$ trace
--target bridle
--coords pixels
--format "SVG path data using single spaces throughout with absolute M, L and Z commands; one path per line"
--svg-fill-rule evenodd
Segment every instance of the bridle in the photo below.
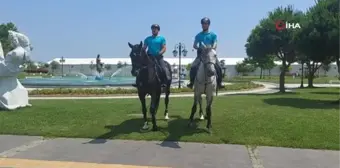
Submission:
M 216 76 L 216 71 L 214 74 L 210 75 L 208 74 L 207 70 L 207 66 L 213 64 L 211 65 L 215 66 L 215 62 L 211 61 L 206 62 L 208 61 L 204 60 L 208 58 L 203 58 L 203 55 L 206 55 L 205 51 L 206 53 L 209 50 L 211 50 L 211 48 L 204 48 L 199 55 L 200 63 L 204 64 L 203 65 L 205 77 L 204 82 L 204 84 L 210 84 L 213 82 L 211 81 L 207 82 L 207 79 L 205 78 L 209 77 Z M 196 80 L 200 83 L 202 83 L 198 81 L 197 77 L 196 75 Z

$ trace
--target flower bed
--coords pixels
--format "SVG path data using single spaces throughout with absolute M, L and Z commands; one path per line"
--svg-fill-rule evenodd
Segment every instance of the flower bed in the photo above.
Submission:
M 38 89 L 29 91 L 29 95 L 32 96 L 88 96 L 93 95 L 97 96 L 106 95 L 104 96 L 111 95 L 129 95 L 136 94 L 138 89 L 132 88 L 133 89 L 115 88 L 92 89 L 86 88 L 88 89 L 84 89 L 78 88 L 80 89 L 66 88 L 56 88 L 54 89 Z M 225 91 L 246 90 L 263 87 L 262 86 L 262 85 L 251 83 L 253 82 L 247 82 L 243 83 L 238 83 L 231 85 L 227 85 L 225 89 L 218 90 L 221 91 Z M 189 88 L 171 88 L 171 93 L 188 93 L 193 92 L 193 90 Z

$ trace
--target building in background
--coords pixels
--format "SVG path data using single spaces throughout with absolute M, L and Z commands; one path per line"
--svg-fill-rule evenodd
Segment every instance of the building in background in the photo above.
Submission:
M 64 75 L 69 75 L 67 74 L 75 75 L 79 73 L 89 76 L 96 74 L 95 64 L 96 62 L 95 58 L 64 58 L 63 64 L 60 62 L 61 58 L 56 58 L 48 62 L 49 65 L 54 61 L 60 64 L 52 70 L 52 66 L 49 66 L 50 71 L 53 71 L 55 75 L 61 75 L 61 66 L 63 66 L 63 71 Z M 113 74 L 116 76 L 131 76 L 131 62 L 130 58 L 101 58 L 101 62 L 103 62 L 105 70 L 105 76 L 110 76 Z M 233 77 L 239 75 L 235 69 L 235 65 L 242 62 L 244 58 L 225 58 L 219 57 L 219 61 L 224 60 L 225 64 L 224 70 L 227 77 Z M 318 72 L 316 74 L 331 76 L 336 76 L 338 75 L 336 63 L 332 63 L 328 72 L 325 73 L 323 69 L 319 68 Z M 179 61 L 178 58 L 164 58 L 171 66 L 175 76 L 177 75 L 178 65 Z M 187 66 L 193 62 L 194 58 L 185 57 L 181 59 L 183 74 L 187 74 Z M 292 63 L 290 73 L 301 73 L 301 65 L 297 63 Z M 270 72 L 271 75 L 279 75 L 281 62 L 279 61 L 275 61 L 276 66 Z M 259 68 L 253 72 L 247 74 L 249 75 L 260 75 L 261 72 Z M 268 75 L 270 71 L 266 70 L 262 73 L 265 75 Z M 117 72 L 118 69 L 122 69 L 120 70 Z

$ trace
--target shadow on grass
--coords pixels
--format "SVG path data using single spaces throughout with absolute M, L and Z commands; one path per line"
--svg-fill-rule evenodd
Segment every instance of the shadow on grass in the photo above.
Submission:
M 242 96 L 257 95 L 263 96 L 278 95 L 297 95 L 301 94 L 298 92 L 294 92 L 295 91 L 291 92 L 287 92 L 283 93 L 278 92 L 270 93 L 271 92 L 267 93 L 241 93 L 235 94 L 225 95 L 221 95 L 224 96 L 228 97 L 233 96 Z
M 168 135 L 159 145 L 163 147 L 176 148 L 181 148 L 179 144 L 178 145 L 178 141 L 180 141 L 181 137 L 186 136 L 191 136 L 195 134 L 200 133 L 206 132 L 204 129 L 198 128 L 198 120 L 195 120 L 194 125 L 193 127 L 189 128 L 188 125 L 189 120 L 181 117 L 182 116 L 171 116 L 172 120 L 169 121 L 167 131 L 168 131 Z
M 188 120 L 189 119 L 185 119 L 180 116 L 171 116 L 172 119 L 168 122 L 168 127 L 166 128 L 159 127 L 159 131 L 168 136 L 158 145 L 163 146 L 161 147 L 180 148 L 179 144 L 178 146 L 178 141 L 180 140 L 182 136 L 189 136 L 198 133 L 206 132 L 205 131 L 204 129 L 192 128 L 187 128 Z M 125 135 L 133 133 L 144 133 L 149 132 L 152 130 L 141 131 L 141 125 L 142 127 L 144 121 L 140 118 L 133 118 L 135 119 L 130 119 L 125 121 L 118 125 L 108 125 L 104 127 L 109 130 L 108 131 L 108 132 L 99 136 L 92 140 L 84 144 L 99 144 L 106 143 L 108 139 L 111 139 L 120 135 Z M 150 127 L 152 127 L 151 122 L 150 123 Z M 168 133 L 165 132 L 167 131 Z
M 264 102 L 265 103 L 271 105 L 283 106 L 287 106 L 296 108 L 305 109 L 339 109 L 339 106 L 332 104 L 335 101 L 333 100 L 314 100 L 310 99 L 294 98 L 268 98 L 263 100 Z
M 95 144 L 107 143 L 107 139 L 111 139 L 119 135 L 130 134 L 136 132 L 140 132 L 140 128 L 143 123 L 143 120 L 140 118 L 134 118 L 125 121 L 118 125 L 109 125 L 105 126 L 105 129 L 108 129 L 108 132 L 99 136 L 92 140 L 86 143 Z
M 309 92 L 312 94 L 316 94 L 329 95 L 339 95 L 340 97 L 340 93 L 338 92 Z

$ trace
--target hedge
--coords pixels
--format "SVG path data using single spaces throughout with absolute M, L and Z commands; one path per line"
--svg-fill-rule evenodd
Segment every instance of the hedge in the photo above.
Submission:
M 137 93 L 137 89 L 133 88 L 134 89 L 115 88 L 91 89 L 86 89 L 78 88 L 80 89 L 66 88 L 56 88 L 54 89 L 38 89 L 29 91 L 29 95 L 37 96 L 40 95 L 70 95 L 118 95 L 135 94 Z M 241 90 L 252 89 L 262 87 L 262 85 L 255 84 L 250 82 L 246 82 L 244 83 L 238 83 L 231 85 L 226 85 L 226 88 L 219 91 Z M 193 90 L 189 88 L 180 88 L 182 89 L 175 88 L 171 88 L 171 93 L 184 93 L 193 92 Z

